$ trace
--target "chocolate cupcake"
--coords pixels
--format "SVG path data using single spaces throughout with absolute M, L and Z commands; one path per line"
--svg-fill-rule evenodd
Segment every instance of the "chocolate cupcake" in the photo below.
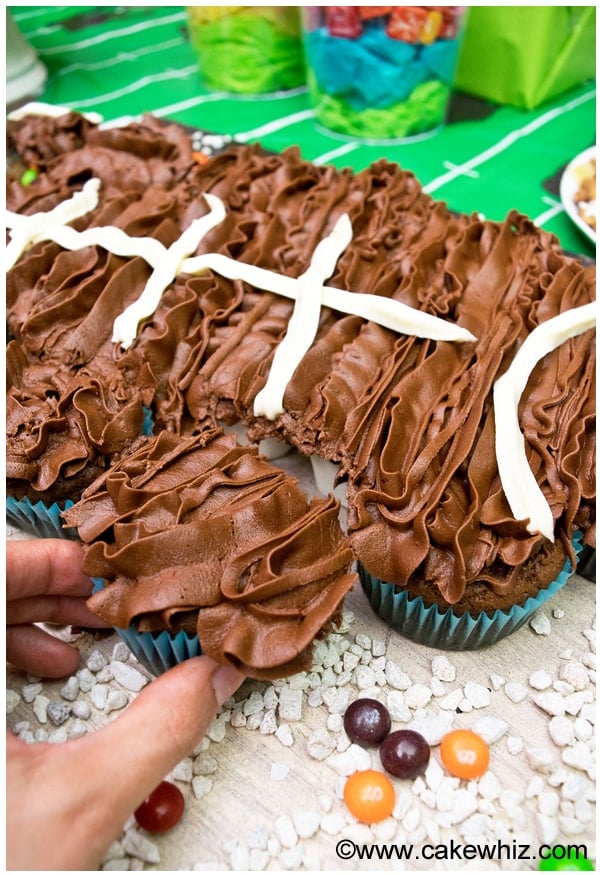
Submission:
M 35 168 L 34 181 L 26 184 L 9 172 L 7 201 L 10 233 L 6 298 L 9 343 L 7 349 L 7 521 L 31 534 L 47 537 L 66 536 L 60 516 L 111 463 L 134 449 L 139 436 L 153 433 L 153 413 L 149 407 L 164 389 L 169 374 L 136 350 L 118 351 L 112 341 L 112 323 L 125 305 L 136 298 L 150 271 L 138 252 L 177 238 L 176 202 L 165 202 L 163 195 L 170 178 L 164 180 L 164 160 L 169 153 L 173 173 L 182 173 L 192 162 L 188 139 L 173 127 L 158 137 L 152 133 L 162 125 L 131 128 L 124 140 L 119 132 L 103 132 L 74 112 L 57 117 L 27 116 L 20 122 L 9 122 L 9 144 L 21 161 Z M 131 234 L 133 250 L 117 256 L 123 234 Z M 141 135 L 145 157 L 133 154 Z M 178 150 L 168 131 L 176 131 L 183 149 Z M 145 191 L 155 177 L 163 177 L 156 190 Z
M 116 459 L 132 450 L 141 434 L 152 432 L 151 414 L 143 402 L 145 393 L 142 389 L 118 379 L 118 371 L 114 368 L 112 377 L 71 369 L 51 359 L 47 362 L 31 360 L 22 346 L 12 341 L 7 350 L 9 388 L 7 393 L 6 512 L 8 522 L 31 534 L 42 537 L 70 537 L 62 525 L 60 513 L 78 500 L 85 488 Z
M 425 193 L 413 174 L 383 159 L 359 173 L 304 161 L 296 148 L 269 155 L 257 145 L 232 147 L 196 163 L 184 129 L 149 118 L 111 131 L 80 124 L 70 115 L 51 121 L 28 117 L 8 130 L 17 151 L 39 164 L 38 178 L 28 186 L 11 181 L 8 206 L 19 217 L 51 212 L 42 233 L 12 241 L 7 301 L 9 327 L 14 339 L 10 450 L 24 466 L 54 452 L 57 433 L 66 445 L 91 425 L 88 457 L 70 456 L 60 472 L 81 475 L 76 492 L 100 474 L 71 521 L 91 507 L 97 484 L 130 477 L 137 455 L 135 427 L 128 445 L 98 447 L 98 434 L 113 435 L 112 421 L 131 403 L 151 406 L 155 429 L 183 441 L 222 425 L 242 430 L 254 443 L 274 439 L 334 465 L 336 486 L 347 487 L 348 540 L 336 541 L 331 555 L 346 554 L 349 543 L 368 577 L 431 607 L 465 616 L 510 610 L 543 592 L 576 559 L 575 532 L 594 543 L 595 347 L 591 329 L 573 334 L 564 325 L 594 305 L 595 270 L 562 251 L 556 239 L 513 210 L 501 223 L 454 212 Z M 187 620 L 176 610 L 177 623 L 134 613 L 113 615 L 124 628 L 134 619 L 139 632 L 182 631 Z M 121 526 L 121 506 L 98 539 L 135 551 L 138 528 Z M 95 391 L 104 405 L 105 432 L 79 404 L 79 391 Z M 91 574 L 111 582 L 94 598 L 106 608 L 118 574 L 97 557 Z M 532 338 L 542 351 L 529 370 L 518 365 Z M 545 329 L 556 321 L 563 339 L 546 349 Z M 203 644 L 218 654 L 212 631 L 197 627 Z M 56 477 L 47 488 L 51 498 L 68 493 Z M 207 619 L 215 606 L 201 603 L 190 614 Z M 297 657 L 280 657 L 278 670 L 293 669 Z M 276 669 L 234 654 L 260 672 Z M 514 365 L 527 379 L 517 392 Z M 19 479 L 27 487 L 36 464 Z M 137 587 L 122 589 L 125 604 Z M 40 430 L 47 444 L 32 443 Z M 334 513 L 327 503 L 316 516 Z M 301 562 L 319 563 L 310 552 Z
M 408 368 L 401 359 L 385 405 L 366 430 L 348 476 L 349 526 L 363 585 L 375 610 L 404 635 L 438 647 L 476 647 L 491 643 L 518 627 L 534 610 L 563 585 L 576 568 L 582 532 L 593 538 L 595 513 L 594 500 L 595 401 L 594 271 L 548 247 L 553 241 L 525 220 L 512 225 L 486 227 L 485 236 L 464 241 L 453 253 L 457 262 L 469 252 L 473 269 L 466 282 L 455 290 L 461 318 L 478 340 L 471 345 L 421 346 Z M 479 260 L 473 257 L 485 241 L 489 256 Z
M 84 543 L 83 571 L 104 583 L 88 603 L 95 614 L 121 631 L 136 653 L 146 648 L 144 663 L 164 668 L 200 647 L 218 663 L 231 663 L 255 678 L 274 678 L 310 668 L 313 641 L 331 630 L 339 615 L 344 597 L 357 580 L 350 568 L 353 556 L 338 523 L 339 506 L 332 498 L 307 500 L 294 479 L 270 464 L 252 448 L 238 445 L 234 436 L 214 428 L 186 438 L 161 431 L 99 478 L 64 516 Z
M 522 589 L 520 597 L 513 594 L 498 601 L 485 583 L 472 584 L 472 607 L 463 604 L 444 606 L 436 593 L 438 601 L 433 601 L 425 595 L 411 594 L 411 588 L 403 589 L 374 577 L 359 562 L 358 571 L 363 589 L 373 610 L 395 630 L 404 637 L 428 646 L 446 650 L 471 650 L 492 645 L 519 629 L 540 608 L 566 584 L 573 573 L 573 563 L 566 557 L 564 563 L 549 584 L 539 587 L 539 576 Z M 581 550 L 581 536 L 579 532 L 573 542 L 574 553 L 577 557 Z M 547 571 L 554 564 L 562 551 L 556 549 L 548 559 Z M 482 606 L 497 600 L 503 607 Z M 532 567 L 539 571 L 539 562 L 533 562 Z M 531 595 L 524 594 L 529 590 Z

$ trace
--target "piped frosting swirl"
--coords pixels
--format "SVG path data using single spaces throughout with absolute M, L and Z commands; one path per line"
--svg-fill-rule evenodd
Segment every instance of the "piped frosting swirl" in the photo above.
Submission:
M 509 591 L 523 566 L 538 551 L 542 536 L 527 531 L 527 520 L 513 518 L 495 462 L 492 388 L 536 326 L 564 311 L 589 304 L 595 293 L 595 271 L 561 252 L 557 240 L 514 212 L 501 223 L 453 213 L 424 193 L 413 175 L 383 160 L 358 174 L 305 162 L 294 148 L 281 155 L 266 155 L 256 146 L 235 147 L 201 166 L 195 164 L 182 129 L 147 118 L 122 130 L 78 129 L 79 145 L 61 152 L 57 132 L 38 180 L 26 189 L 10 186 L 9 209 L 30 213 L 55 206 L 93 176 L 101 178 L 100 203 L 93 213 L 77 220 L 77 230 L 113 224 L 134 235 L 154 237 L 168 248 L 194 220 L 206 214 L 205 194 L 217 195 L 226 206 L 226 218 L 200 242 L 195 259 L 215 252 L 244 264 L 298 279 L 309 267 L 312 254 L 343 214 L 349 217 L 354 234 L 327 284 L 334 289 L 363 289 L 384 301 L 390 299 L 465 328 L 478 342 L 462 344 L 406 336 L 331 306 L 321 308 L 315 339 L 285 388 L 282 413 L 273 420 L 255 416 L 254 401 L 266 383 L 275 352 L 287 330 L 294 303 L 208 269 L 196 276 L 182 273 L 167 287 L 153 316 L 144 322 L 126 355 L 138 357 L 154 384 L 152 406 L 157 426 L 182 435 L 220 419 L 244 422 L 253 438 L 281 437 L 307 454 L 316 453 L 341 464 L 341 477 L 348 480 L 350 539 L 356 554 L 372 574 L 402 586 L 418 575 L 436 584 L 443 602 L 456 603 L 474 581 L 483 580 L 494 591 Z M 148 279 L 149 266 L 139 258 L 127 263 L 94 247 L 74 253 L 61 252 L 55 244 L 39 242 L 26 252 L 9 275 L 9 323 L 27 357 L 61 360 L 95 371 L 97 355 L 119 370 L 124 352 L 111 345 L 110 328 L 124 305 L 137 298 Z M 567 546 L 575 526 L 594 531 L 594 341 L 590 330 L 547 354 L 533 370 L 518 408 L 530 468 L 552 512 L 555 539 Z M 27 152 L 43 154 L 27 121 Z M 65 126 L 64 120 L 40 125 L 44 136 Z M 95 341 L 94 353 L 86 359 L 84 337 Z
M 339 507 L 332 498 L 307 500 L 296 481 L 267 463 L 253 448 L 237 446 L 234 436 L 212 429 L 186 439 L 164 432 L 121 461 L 84 493 L 82 500 L 64 515 L 87 545 L 83 569 L 92 576 L 105 579 L 107 586 L 91 598 L 90 607 L 109 624 L 126 628 L 133 622 L 141 632 L 163 628 L 178 630 L 182 622 L 195 625 L 204 652 L 219 662 L 230 662 L 256 678 L 272 678 L 310 668 L 312 641 L 328 630 L 356 576 L 348 570 L 354 557 L 338 523 Z

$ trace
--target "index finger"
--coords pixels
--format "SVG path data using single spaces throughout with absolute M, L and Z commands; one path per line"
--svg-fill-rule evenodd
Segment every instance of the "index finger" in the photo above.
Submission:
M 204 655 L 183 662 L 151 682 L 118 719 L 76 741 L 72 750 L 71 763 L 79 762 L 84 770 L 92 763 L 102 763 L 102 768 L 94 778 L 93 797 L 97 812 L 102 811 L 113 826 L 120 826 L 171 769 L 199 743 L 222 704 L 243 683 L 244 675 L 232 666 L 217 665 Z M 87 778 L 82 783 L 90 794 L 90 782 Z M 108 823 L 104 833 L 111 831 Z
M 77 542 L 64 539 L 35 539 L 6 541 L 6 577 L 7 599 L 11 600 L 41 595 L 58 595 L 87 596 L 91 594 L 93 586 L 90 577 L 82 573 L 83 548 Z

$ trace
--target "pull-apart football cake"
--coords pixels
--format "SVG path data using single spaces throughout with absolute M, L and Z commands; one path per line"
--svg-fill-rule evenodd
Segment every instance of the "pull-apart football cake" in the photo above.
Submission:
M 514 211 L 502 223 L 454 212 L 425 194 L 414 175 L 383 159 L 360 173 L 311 164 L 295 148 L 269 155 L 258 145 L 235 145 L 208 158 L 193 151 L 189 131 L 148 116 L 119 128 L 99 125 L 72 111 L 53 117 L 28 112 L 9 124 L 7 322 L 7 487 L 9 515 L 20 524 L 27 515 L 35 532 L 43 511 L 57 506 L 64 532 L 85 544 L 84 570 L 102 583 L 89 604 L 107 623 L 140 635 L 198 636 L 202 649 L 218 661 L 231 661 L 256 678 L 278 677 L 310 666 L 312 642 L 335 626 L 345 596 L 359 577 L 375 610 L 403 634 L 438 646 L 476 647 L 506 635 L 575 569 L 581 544 L 594 545 L 595 453 L 595 269 L 562 251 L 557 240 Z M 296 480 L 258 450 L 270 438 L 335 466 L 335 482 L 347 487 L 347 513 L 343 525 L 334 495 L 307 498 Z M 230 429 L 244 427 L 244 443 Z

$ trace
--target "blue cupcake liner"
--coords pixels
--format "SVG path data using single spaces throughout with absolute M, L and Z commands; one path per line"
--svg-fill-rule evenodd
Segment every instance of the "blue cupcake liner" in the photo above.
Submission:
M 138 632 L 133 625 L 126 629 L 114 627 L 115 631 L 141 664 L 153 675 L 159 675 L 183 661 L 202 654 L 201 646 L 197 635 L 191 635 L 183 631 L 173 635 L 167 631 L 149 632 Z M 104 580 L 93 577 L 94 591 L 104 588 Z
M 61 512 L 70 508 L 75 503 L 70 498 L 62 502 L 55 502 L 49 505 L 41 500 L 34 502 L 27 498 L 17 499 L 11 496 L 7 496 L 6 503 L 6 517 L 7 523 L 33 536 L 47 538 L 65 538 L 71 540 L 78 540 L 77 530 L 73 527 L 64 527 Z M 151 436 L 153 432 L 153 418 L 151 410 L 144 406 L 143 415 L 142 435 Z
M 185 660 L 202 654 L 200 643 L 197 636 L 190 636 L 183 631 L 173 635 L 165 631 L 152 633 L 148 632 L 141 633 L 130 627 L 126 630 L 115 627 L 116 632 L 128 647 L 138 661 L 142 665 L 152 674 L 157 676 Z
M 444 650 L 467 650 L 478 649 L 492 645 L 520 628 L 532 615 L 564 586 L 573 573 L 571 562 L 568 558 L 556 579 L 534 597 L 529 597 L 522 606 L 516 604 L 508 611 L 497 609 L 491 616 L 482 612 L 474 619 L 468 612 L 459 616 L 450 609 L 440 610 L 438 605 L 427 606 L 421 597 L 410 598 L 405 590 L 398 591 L 394 585 L 383 581 L 371 575 L 359 561 L 358 571 L 362 586 L 374 611 L 398 633 L 418 643 Z M 573 538 L 573 545 L 577 556 L 582 550 L 582 535 L 578 531 Z
M 72 540 L 78 540 L 77 530 L 73 528 L 64 528 L 61 512 L 72 506 L 75 502 L 68 500 L 60 503 L 56 502 L 51 505 L 47 505 L 41 501 L 33 502 L 28 499 L 16 499 L 7 495 L 6 504 L 6 517 L 7 523 L 11 524 L 23 531 L 36 537 L 49 538 L 64 538 Z
M 591 582 L 596 582 L 596 549 L 584 544 L 578 560 L 577 569 L 577 573 Z
M 151 410 L 144 405 L 143 410 L 142 435 L 147 436 L 152 436 L 153 434 L 154 425 L 153 414 Z

